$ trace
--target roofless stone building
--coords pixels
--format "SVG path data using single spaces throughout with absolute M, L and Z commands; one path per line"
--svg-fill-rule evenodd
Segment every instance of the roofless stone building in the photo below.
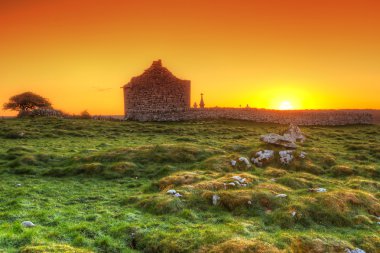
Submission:
M 189 109 L 190 107 L 191 84 L 189 80 L 182 80 L 176 77 L 166 68 L 162 66 L 161 60 L 154 61 L 150 67 L 144 71 L 142 75 L 132 78 L 130 82 L 123 87 L 124 91 L 125 115 L 127 119 L 148 120 L 155 120 L 155 116 L 159 117 L 164 114 L 176 112 L 181 112 Z
M 132 78 L 130 82 L 124 86 L 125 118 L 128 119 L 142 121 L 178 121 L 191 120 L 226 119 L 248 120 L 258 122 L 267 122 L 283 124 L 312 125 L 336 125 L 359 124 L 373 124 L 373 119 L 372 114 L 359 110 L 298 110 L 282 111 L 251 108 L 247 106 L 246 108 L 235 108 L 205 107 L 202 93 L 199 105 L 194 102 L 194 108 L 190 108 L 190 92 L 191 86 L 190 81 L 177 78 L 166 68 L 162 66 L 161 59 L 153 63 L 142 75 Z

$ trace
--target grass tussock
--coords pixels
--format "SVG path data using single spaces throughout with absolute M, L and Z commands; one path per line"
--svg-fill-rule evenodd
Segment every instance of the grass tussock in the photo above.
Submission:
M 312 200 L 310 205 L 308 205 L 308 212 L 311 218 L 317 223 L 322 224 L 340 226 L 349 226 L 353 224 L 355 215 L 359 214 L 363 214 L 379 216 L 380 214 L 380 203 L 378 199 L 369 193 L 353 190 L 339 190 L 316 196 L 314 200 Z
M 258 177 L 249 173 L 243 172 L 239 172 L 241 173 L 230 173 L 222 174 L 217 177 L 212 178 L 208 180 L 204 180 L 197 183 L 193 184 L 193 187 L 197 189 L 209 190 L 213 190 L 234 189 L 238 189 L 237 185 L 231 186 L 230 183 L 234 183 L 237 180 L 232 177 L 237 176 L 238 176 L 242 178 L 245 178 L 245 183 L 247 184 L 246 188 L 253 184 L 257 182 Z
M 302 236 L 292 240 L 291 247 L 293 253 L 320 253 L 325 252 L 336 253 L 340 253 L 345 252 L 345 249 L 350 248 L 351 248 L 349 244 L 346 242 L 339 240 L 334 239 L 316 238 L 306 236 Z
M 56 244 L 54 245 L 50 245 L 44 246 L 46 245 L 40 246 L 29 246 L 25 247 L 20 250 L 20 253 L 91 253 L 94 251 L 90 251 L 82 249 L 75 248 L 68 245 L 60 244 Z
M 287 171 L 283 169 L 276 168 L 270 167 L 269 167 L 265 169 L 264 174 L 265 176 L 272 177 L 280 177 L 285 175 L 286 173 L 287 175 Z
M 160 189 L 164 189 L 176 187 L 184 185 L 193 184 L 197 182 L 202 180 L 207 179 L 207 177 L 204 172 L 200 171 L 193 171 L 189 172 L 185 171 L 186 172 L 181 172 L 175 173 L 160 179 L 159 181 L 159 185 Z
M 330 169 L 331 173 L 335 176 L 349 176 L 354 174 L 355 172 L 350 166 L 346 165 L 338 165 L 334 166 Z
M 163 214 L 176 213 L 182 210 L 185 206 L 184 202 L 180 199 L 180 198 L 165 194 L 161 194 L 159 195 L 149 196 L 145 198 L 138 202 L 138 206 L 143 209 L 150 212 L 158 214 Z
M 199 253 L 256 253 L 278 253 L 285 252 L 280 250 L 274 246 L 268 243 L 259 240 L 251 239 L 239 238 L 235 238 L 223 242 L 217 245 L 203 248 L 204 249 L 199 250 Z

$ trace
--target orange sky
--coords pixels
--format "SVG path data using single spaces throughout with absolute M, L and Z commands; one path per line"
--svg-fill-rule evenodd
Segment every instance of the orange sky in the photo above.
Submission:
M 296 108 L 380 108 L 380 1 L 376 0 L 218 0 L 79 0 L 0 0 L 0 105 L 12 95 L 29 90 L 49 98 L 55 107 L 71 113 L 78 113 L 86 109 L 93 114 L 123 114 L 122 91 L 120 87 L 149 66 L 153 60 L 159 59 L 178 77 L 192 80 L 192 102 L 199 100 L 199 93 L 204 92 L 206 106 L 227 106 L 236 107 L 248 104 L 252 107 L 277 108 L 286 100 Z M 1 116 L 10 112 L 0 111 Z

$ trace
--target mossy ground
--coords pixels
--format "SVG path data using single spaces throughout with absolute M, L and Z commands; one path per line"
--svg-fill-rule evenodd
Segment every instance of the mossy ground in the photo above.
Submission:
M 358 247 L 369 252 L 380 252 L 380 219 L 380 126 L 301 127 L 308 140 L 298 149 L 309 153 L 305 160 L 298 160 L 289 166 L 282 166 L 276 160 L 262 168 L 246 168 L 244 163 L 232 168 L 228 162 L 241 156 L 251 157 L 254 152 L 268 147 L 259 142 L 259 135 L 271 132 L 279 132 L 286 126 L 239 121 L 211 121 L 164 123 L 121 122 L 40 118 L 0 120 L 0 252 L 195 252 L 342 252 L 346 248 Z M 232 182 L 236 174 L 247 179 L 249 186 L 242 188 L 224 187 L 224 183 Z M 164 193 L 169 189 L 175 189 L 184 196 L 176 198 Z M 22 228 L 21 222 L 27 220 L 34 221 L 36 228 Z M 314 193 L 308 188 L 326 187 L 327 193 Z M 221 197 L 216 207 L 212 203 L 214 193 Z M 286 193 L 288 198 L 275 198 L 278 193 Z

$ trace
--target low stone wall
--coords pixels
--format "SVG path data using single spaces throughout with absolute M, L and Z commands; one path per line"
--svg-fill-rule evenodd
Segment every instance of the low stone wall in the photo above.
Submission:
M 286 111 L 244 108 L 214 108 L 196 109 L 192 108 L 187 110 L 180 110 L 167 112 L 159 111 L 136 111 L 130 110 L 126 118 L 131 120 L 146 121 L 187 121 L 194 120 L 217 119 L 229 119 L 246 120 L 258 122 L 263 122 L 285 124 L 293 123 L 299 125 L 339 125 L 362 124 L 373 124 L 373 115 L 367 112 L 351 110 L 302 110 Z

